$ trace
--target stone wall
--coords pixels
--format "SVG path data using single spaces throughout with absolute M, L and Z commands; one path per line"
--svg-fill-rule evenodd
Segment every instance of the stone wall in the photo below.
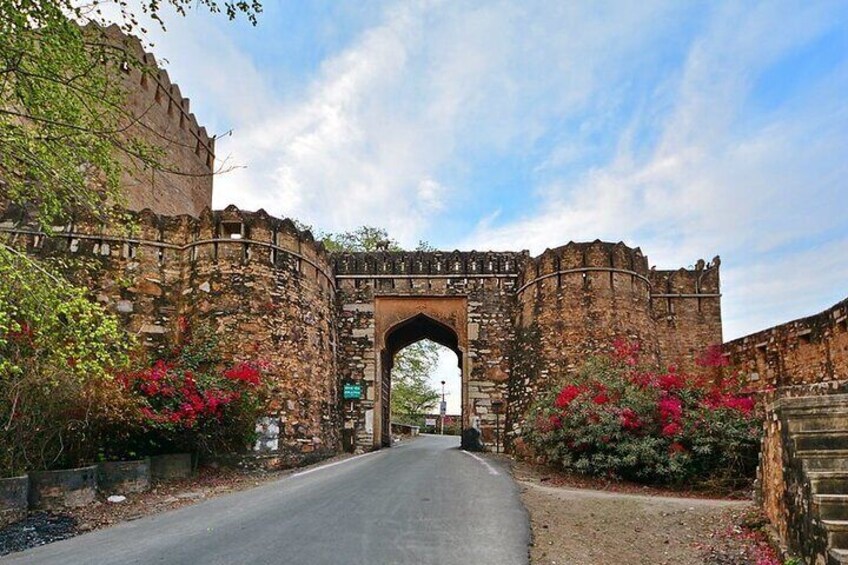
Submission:
M 402 299 L 412 299 L 416 310 L 449 327 L 456 335 L 458 352 L 462 356 L 463 428 L 480 428 L 484 444 L 493 445 L 495 438 L 495 416 L 491 410 L 491 400 L 507 398 L 507 383 L 511 370 L 510 350 L 514 335 L 514 312 L 516 281 L 520 264 L 526 257 L 523 253 L 431 252 L 387 252 L 383 253 L 346 253 L 333 255 L 340 313 L 339 378 L 343 381 L 361 382 L 366 392 L 361 402 L 351 404 L 344 414 L 346 429 L 355 434 L 357 449 L 369 449 L 379 445 L 378 431 L 381 403 L 381 350 L 387 336 L 376 333 L 390 330 L 401 318 L 413 316 L 412 310 L 405 314 Z M 444 309 L 443 300 L 464 298 L 461 322 L 439 312 Z
M 691 369 L 697 357 L 709 345 L 720 345 L 723 341 L 722 337 L 720 293 L 720 259 L 716 257 L 709 263 L 699 259 L 692 269 L 664 270 L 651 269 L 647 274 L 651 284 L 651 306 L 661 358 L 664 364 L 677 364 Z
M 801 394 L 806 394 L 809 389 L 806 384 L 816 388 L 838 387 L 842 381 L 848 380 L 848 298 L 826 310 L 812 316 L 795 320 L 724 343 L 724 351 L 732 366 L 745 374 L 751 387 L 756 389 L 781 388 L 784 395 L 798 395 L 792 393 L 792 387 L 797 387 Z
M 82 218 L 54 228 L 50 237 L 12 208 L 0 221 L 0 232 L 6 241 L 35 255 L 86 259 L 88 267 L 74 269 L 74 279 L 92 289 L 93 297 L 115 312 L 147 348 L 165 350 L 179 337 L 179 320 L 215 329 L 225 358 L 267 361 L 275 383 L 273 403 L 261 429 L 274 430 L 274 437 L 260 443 L 261 450 L 337 448 L 341 437 L 349 450 L 368 450 L 386 443 L 391 369 L 396 351 L 419 339 L 433 339 L 457 352 L 462 378 L 463 430 L 477 434 L 486 446 L 494 447 L 497 418 L 492 409 L 492 401 L 507 400 L 502 425 L 506 449 L 521 434 L 525 410 L 538 393 L 577 370 L 588 356 L 610 350 L 615 337 L 640 341 L 649 361 L 690 364 L 696 349 L 721 341 L 717 261 L 708 266 L 701 262 L 692 270 L 653 271 L 641 251 L 618 243 L 572 243 L 532 258 L 525 252 L 388 252 L 327 254 L 308 232 L 302 233 L 289 221 L 231 208 L 216 212 L 204 211 L 199 215 L 161 216 L 147 210 L 135 214 L 129 228 L 104 226 Z M 344 401 L 339 390 L 344 383 L 362 384 L 362 398 Z
M 802 405 L 816 404 L 815 398 L 848 392 L 848 298 L 826 310 L 812 316 L 795 320 L 727 342 L 723 348 L 732 368 L 747 379 L 749 387 L 759 392 L 765 416 L 764 430 L 758 475 L 758 496 L 767 517 L 780 537 L 797 550 L 808 549 L 802 538 L 821 538 L 805 532 L 810 528 L 809 483 L 804 480 L 799 462 L 792 452 L 793 441 L 789 434 L 786 411 L 780 408 L 793 402 Z M 811 411 L 806 417 L 815 418 L 819 415 Z M 796 418 L 803 413 L 796 411 Z
M 93 297 L 117 314 L 145 347 L 154 351 L 172 347 L 180 329 L 179 318 L 184 317 L 194 328 L 204 324 L 213 327 L 225 359 L 265 361 L 274 384 L 273 403 L 268 414 L 280 420 L 280 447 L 309 451 L 324 445 L 336 449 L 340 427 L 335 359 L 336 335 L 335 289 L 328 257 L 308 232 L 299 232 L 291 221 L 271 218 L 263 211 L 247 213 L 231 207 L 219 212 L 204 211 L 198 219 L 188 216 L 163 217 L 146 210 L 133 216 L 131 232 L 121 227 L 105 227 L 80 218 L 56 228 L 49 238 L 17 210 L 9 210 L 0 220 L 0 235 L 3 241 L 39 257 L 59 256 L 77 261 L 71 277 L 92 289 Z
M 144 51 L 138 39 L 124 34 L 115 24 L 107 28 L 88 27 L 89 32 L 103 33 L 108 40 L 126 52 L 129 62 L 115 72 L 126 95 L 125 112 L 132 118 L 127 120 L 126 138 L 140 141 L 160 152 L 155 156 L 161 165 L 155 170 L 142 164 L 138 159 L 119 152 L 119 156 L 125 168 L 122 179 L 127 207 L 137 211 L 147 208 L 158 214 L 198 216 L 204 208 L 211 207 L 214 162 L 215 141 L 198 122 L 190 107 L 190 100 L 182 96 L 179 85 L 172 83 L 167 71 L 159 67 L 154 56 Z

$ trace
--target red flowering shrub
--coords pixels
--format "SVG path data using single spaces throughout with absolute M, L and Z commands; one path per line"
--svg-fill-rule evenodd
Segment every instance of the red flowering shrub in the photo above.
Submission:
M 193 337 L 189 327 L 180 327 L 185 343 L 173 351 L 170 358 L 157 360 L 147 367 L 120 375 L 118 379 L 125 389 L 140 400 L 141 430 L 130 439 L 134 453 L 149 453 L 176 449 L 209 452 L 240 450 L 252 441 L 256 418 L 259 414 L 265 395 L 262 369 L 258 364 L 241 362 L 220 371 L 221 360 L 212 357 L 215 348 L 211 337 L 205 334 L 199 340 Z
M 706 371 L 704 375 L 686 375 L 671 367 L 662 372 L 639 365 L 637 345 L 616 341 L 612 357 L 590 359 L 577 376 L 566 385 L 556 388 L 536 401 L 532 407 L 527 439 L 550 463 L 572 470 L 584 473 L 652 482 L 668 483 L 694 479 L 721 478 L 737 479 L 751 476 L 756 466 L 761 425 L 754 411 L 754 402 L 735 379 L 721 377 L 721 369 L 727 361 L 713 348 L 698 359 Z

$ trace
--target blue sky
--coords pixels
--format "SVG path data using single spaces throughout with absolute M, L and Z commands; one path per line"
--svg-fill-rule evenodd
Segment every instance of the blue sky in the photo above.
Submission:
M 362 224 L 381 225 L 408 246 L 422 239 L 444 249 L 528 249 L 534 253 L 574 240 L 621 240 L 641 248 L 660 269 L 692 265 L 700 258 L 722 257 L 724 332 L 727 339 L 826 308 L 848 294 L 848 6 L 843 2 L 523 2 L 410 1 L 354 2 L 267 2 L 258 27 L 200 13 L 170 22 L 168 32 L 151 31 L 152 49 L 192 101 L 193 110 L 212 133 L 234 132 L 218 142 L 219 163 L 237 168 L 215 179 L 215 203 L 293 216 L 326 231 L 348 230 Z

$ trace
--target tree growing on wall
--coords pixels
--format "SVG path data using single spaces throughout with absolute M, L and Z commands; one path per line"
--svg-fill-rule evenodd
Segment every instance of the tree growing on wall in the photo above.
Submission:
M 421 416 L 434 409 L 439 399 L 439 392 L 432 387 L 428 379 L 438 363 L 438 345 L 428 340 L 422 340 L 406 347 L 396 354 L 392 374 L 391 413 L 395 420 L 413 423 Z M 352 231 L 335 234 L 326 234 L 321 238 L 325 246 L 329 251 L 371 252 L 380 250 L 393 251 L 403 250 L 398 242 L 389 236 L 385 229 L 369 226 L 362 226 Z M 420 242 L 416 250 L 429 251 L 433 249 L 425 242 Z
M 181 15 L 194 4 L 232 18 L 241 13 L 253 22 L 262 6 L 257 1 L 179 0 L 143 0 L 132 5 L 101 0 L 0 0 L 0 207 L 12 204 L 28 208 L 49 236 L 51 225 L 61 223 L 75 210 L 106 220 L 112 218 L 108 204 L 121 202 L 121 156 L 129 156 L 151 167 L 163 167 L 159 152 L 124 134 L 136 119 L 126 111 L 119 73 L 127 65 L 135 64 L 131 50 L 106 39 L 103 12 L 117 9 L 117 22 L 125 33 L 145 33 L 138 23 L 141 13 L 164 26 L 162 11 L 168 6 Z M 71 436 L 85 431 L 96 406 L 118 409 L 115 399 L 103 399 L 112 388 L 111 372 L 125 362 L 129 341 L 114 318 L 89 299 L 88 290 L 72 285 L 58 269 L 42 265 L 0 242 L 0 446 L 0 474 L 59 464 L 68 455 Z
M 121 157 L 127 156 L 140 161 L 143 166 L 180 174 L 161 159 L 163 154 L 129 135 L 132 126 L 141 122 L 126 109 L 120 70 L 132 65 L 148 71 L 132 50 L 108 38 L 104 27 L 108 22 L 103 15 L 105 10 L 118 11 L 117 23 L 126 34 L 143 34 L 146 30 L 139 25 L 139 15 L 144 14 L 164 27 L 163 11 L 168 6 L 181 15 L 194 3 L 214 12 L 225 12 L 231 19 L 242 13 L 254 22 L 262 6 L 254 0 L 236 1 L 201 0 L 191 4 L 186 0 L 142 0 L 135 11 L 125 2 L 58 0 L 0 0 L 0 184 L 3 198 L 15 203 L 32 207 L 38 219 L 46 226 L 67 215 L 70 210 L 79 209 L 103 217 L 110 209 L 103 203 L 120 203 L 122 198 L 120 183 Z M 175 140 L 163 139 L 166 144 Z

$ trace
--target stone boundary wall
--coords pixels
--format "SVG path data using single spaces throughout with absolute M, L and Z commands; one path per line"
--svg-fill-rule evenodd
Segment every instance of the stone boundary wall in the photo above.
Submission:
M 813 398 L 848 393 L 848 298 L 817 314 L 787 322 L 725 343 L 722 349 L 732 368 L 744 375 L 750 388 L 757 391 L 765 416 L 757 484 L 758 498 L 766 516 L 781 539 L 797 548 L 806 547 L 808 542 L 822 536 L 811 531 L 809 495 L 810 485 L 804 479 L 800 462 L 795 458 L 786 418 L 780 409 L 795 398 L 800 402 L 815 403 Z
M 795 320 L 724 343 L 724 353 L 731 365 L 746 374 L 751 388 L 759 389 L 779 388 L 784 395 L 798 396 L 807 394 L 811 390 L 825 388 L 832 383 L 834 387 L 848 379 L 848 298 L 815 315 Z
M 381 369 L 391 366 L 380 320 L 405 321 L 392 317 L 426 315 L 440 324 L 439 314 L 449 301 L 463 300 L 462 319 L 455 328 L 462 375 L 464 427 L 475 427 L 485 445 L 494 446 L 497 419 L 492 409 L 492 400 L 507 400 L 502 428 L 507 449 L 521 434 L 526 407 L 540 392 L 577 370 L 587 356 L 609 351 L 615 338 L 640 340 L 649 361 L 687 364 L 701 348 L 721 341 L 718 260 L 687 270 L 655 271 L 639 249 L 606 242 L 571 243 L 531 258 L 527 252 L 404 252 L 330 253 L 308 232 L 300 232 L 292 221 L 273 218 L 262 210 L 251 214 L 232 206 L 220 211 L 205 210 L 199 215 L 160 216 L 149 210 L 131 214 L 126 226 L 105 226 L 89 218 L 76 218 L 52 228 L 49 238 L 21 209 L 9 208 L 0 218 L 0 239 L 35 256 L 85 259 L 86 264 L 68 272 L 72 279 L 90 289 L 94 298 L 116 313 L 145 347 L 165 353 L 180 337 L 182 322 L 211 328 L 218 337 L 221 355 L 230 361 L 265 360 L 274 379 L 273 401 L 266 418 L 278 433 L 277 448 L 307 452 L 337 448 L 342 436 L 348 449 L 376 448 L 375 425 L 386 419 L 377 414 L 390 394 Z M 362 383 L 362 400 L 343 403 L 338 387 L 345 382 Z M 424 325 L 410 339 L 433 337 Z

